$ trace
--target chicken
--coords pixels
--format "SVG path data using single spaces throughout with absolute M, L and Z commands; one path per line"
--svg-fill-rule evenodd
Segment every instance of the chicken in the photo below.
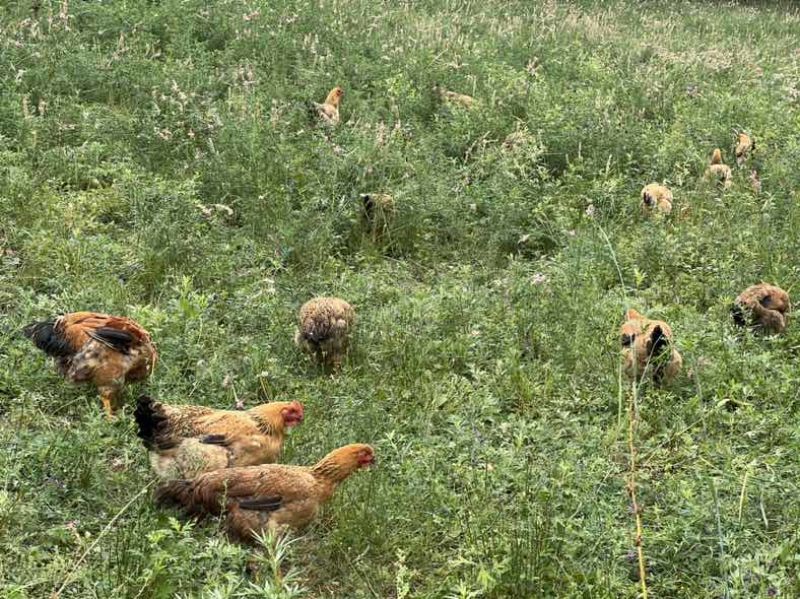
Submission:
M 471 96 L 447 90 L 435 83 L 433 90 L 439 96 L 440 100 L 451 104 L 455 104 L 467 108 L 473 108 L 474 100 Z
M 535 137 L 533 136 L 525 126 L 519 127 L 506 136 L 501 146 L 504 151 L 512 153 L 520 149 L 534 149 L 538 147 Z
M 747 133 L 740 133 L 738 136 L 735 148 L 735 153 L 737 165 L 740 167 L 746 162 L 749 157 L 751 152 L 755 149 L 755 142 Z
M 734 322 L 741 327 L 750 326 L 754 331 L 772 334 L 778 334 L 783 333 L 786 327 L 791 307 L 789 295 L 779 287 L 765 283 L 761 283 L 747 288 L 734 301 L 731 311 Z
M 671 329 L 665 322 L 658 320 L 650 320 L 635 310 L 631 309 L 625 313 L 625 321 L 620 330 L 623 358 L 623 368 L 627 377 L 636 380 L 640 380 L 646 375 L 651 377 L 655 383 L 670 383 L 680 371 L 682 366 L 682 358 L 678 352 L 673 346 L 673 334 Z
M 243 411 L 220 410 L 202 406 L 186 405 L 168 405 L 157 402 L 146 396 L 141 396 L 134 414 L 138 427 L 138 435 L 150 451 L 151 467 L 161 479 L 191 478 L 203 472 L 237 466 L 248 466 L 274 462 L 279 458 L 287 429 L 302 422 L 304 417 L 303 405 L 299 402 L 272 402 Z
M 311 105 L 312 113 L 321 120 L 325 124 L 331 126 L 339 125 L 340 119 L 339 108 L 344 92 L 341 87 L 336 87 L 331 90 L 322 104 L 311 101 Z
M 388 194 L 378 193 L 360 194 L 363 211 L 362 212 L 364 224 L 368 229 L 373 242 L 379 242 L 388 229 L 394 213 L 394 200 L 392 196 Z
M 337 486 L 356 471 L 374 463 L 374 450 L 366 444 L 351 444 L 332 451 L 315 465 L 310 467 L 277 464 L 223 469 L 205 473 L 192 480 L 177 480 L 166 483 L 157 490 L 156 497 L 160 502 L 180 505 L 188 514 L 201 516 L 210 514 L 226 516 L 226 527 L 230 535 L 237 540 L 252 542 L 254 534 L 267 530 L 277 531 L 285 528 L 302 529 L 312 521 L 322 505 L 331 498 Z
M 349 342 L 349 336 L 353 329 L 355 322 L 355 312 L 351 305 L 342 299 L 331 297 L 322 297 L 312 299 L 304 304 L 299 311 L 298 326 L 295 336 L 295 343 L 302 350 L 315 356 L 318 362 L 326 366 L 340 367 L 347 350 Z
M 54 358 L 60 374 L 74 383 L 92 382 L 98 389 L 105 412 L 110 418 L 118 407 L 119 397 L 126 382 L 143 380 L 149 377 L 157 363 L 157 352 L 148 332 L 131 319 L 92 312 L 78 312 L 61 315 L 51 320 L 29 324 L 24 330 L 24 334 L 31 339 L 35 346 Z
M 656 183 L 652 183 L 645 186 L 641 191 L 642 205 L 642 210 L 647 214 L 655 214 L 666 215 L 671 214 L 673 197 L 671 190 L 665 186 Z
M 756 194 L 760 194 L 762 190 L 762 184 L 759 176 L 757 170 L 753 169 L 752 168 L 749 178 L 753 192 Z
M 708 167 L 705 173 L 706 178 L 720 183 L 724 189 L 730 188 L 732 181 L 732 173 L 730 167 L 724 164 L 722 160 L 721 150 L 718 148 L 714 150 Z
M 197 205 L 204 217 L 209 218 L 216 214 L 222 214 L 230 218 L 234 217 L 234 212 L 232 208 L 225 204 L 215 203 L 208 205 L 200 204 L 198 203 Z

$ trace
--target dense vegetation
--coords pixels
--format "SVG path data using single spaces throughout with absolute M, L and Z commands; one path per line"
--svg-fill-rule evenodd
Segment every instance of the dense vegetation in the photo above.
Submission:
M 0 595 L 43 598 L 65 584 L 62 597 L 636 597 L 633 513 L 625 490 L 629 469 L 626 410 L 632 389 L 620 377 L 617 329 L 627 306 L 670 322 L 685 360 L 684 376 L 672 387 L 639 389 L 638 482 L 650 592 L 656 597 L 800 597 L 800 423 L 797 364 L 800 327 L 774 339 L 734 334 L 727 309 L 734 296 L 760 279 L 796 290 L 800 249 L 800 80 L 800 13 L 776 3 L 606 3 L 331 0 L 159 0 L 7 0 L 0 9 Z M 348 481 L 317 523 L 296 541 L 257 553 L 226 542 L 215 523 L 193 524 L 152 503 L 149 467 L 129 413 L 139 388 L 127 391 L 127 412 L 108 424 L 92 389 L 69 387 L 18 331 L 29 321 L 84 308 L 133 316 L 153 334 L 162 358 L 147 390 L 162 401 L 228 406 L 294 398 L 306 404 L 306 422 L 290 436 L 285 461 L 311 464 L 335 446 L 357 441 L 375 445 L 379 466 Z M 291 343 L 299 304 L 316 294 L 336 294 L 353 303 L 360 317 L 353 350 L 340 375 L 321 374 Z M 731 165 L 735 129 L 753 133 L 758 151 L 727 192 L 701 180 L 711 150 L 718 145 Z M 375 241 L 360 222 L 359 192 L 393 193 L 398 208 L 388 235 Z M 641 218 L 638 191 L 649 181 L 665 181 L 675 193 L 675 211 L 665 222 Z M 340 127 L 316 127 L 307 115 L 307 100 L 321 101 L 334 84 L 346 89 Z M 472 110 L 442 104 L 432 90 L 435 83 L 476 98 Z M 756 196 L 747 181 L 750 167 L 759 169 L 764 191 Z

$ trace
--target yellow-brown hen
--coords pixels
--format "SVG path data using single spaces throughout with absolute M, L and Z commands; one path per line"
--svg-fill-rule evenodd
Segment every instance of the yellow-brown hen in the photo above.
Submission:
M 324 102 L 321 104 L 311 101 L 311 107 L 312 111 L 324 124 L 332 126 L 338 125 L 340 121 L 339 107 L 344 94 L 343 88 L 337 86 L 329 92 Z
M 468 95 L 448 90 L 442 87 L 438 84 L 435 84 L 433 89 L 440 99 L 443 102 L 463 107 L 468 109 L 473 107 L 474 103 L 475 103 L 474 98 Z
M 737 139 L 735 150 L 736 162 L 739 167 L 743 166 L 750 156 L 751 152 L 755 150 L 755 141 L 746 133 L 739 133 Z
M 226 527 L 230 535 L 237 540 L 253 542 L 253 533 L 286 528 L 302 529 L 312 521 L 322 505 L 330 499 L 338 485 L 358 470 L 374 463 L 374 450 L 367 444 L 351 444 L 332 451 L 312 467 L 274 464 L 241 468 L 231 468 L 205 473 L 193 480 L 179 480 L 164 484 L 157 491 L 157 497 L 161 502 L 177 504 L 191 515 L 225 514 Z
M 635 310 L 631 309 L 625 313 L 625 321 L 620 331 L 623 359 L 623 370 L 628 377 L 634 380 L 641 380 L 645 375 L 658 384 L 671 382 L 679 372 L 682 366 L 682 357 L 674 347 L 672 330 L 664 321 L 650 320 Z
M 735 323 L 742 327 L 749 326 L 756 332 L 763 332 L 769 334 L 782 334 L 786 328 L 791 307 L 789 295 L 782 289 L 774 285 L 761 283 L 747 288 L 735 299 L 731 312 Z
M 149 450 L 152 468 L 162 480 L 194 477 L 201 473 L 223 468 L 249 466 L 275 462 L 280 456 L 287 430 L 303 421 L 304 409 L 300 402 L 272 402 L 243 411 L 222 410 L 192 405 L 168 405 L 157 402 L 146 396 L 141 396 L 134 414 L 138 427 L 138 435 Z
M 729 166 L 723 163 L 722 158 L 721 150 L 717 148 L 713 151 L 710 163 L 705 172 L 705 179 L 716 182 L 726 189 L 730 188 L 732 184 L 732 172 Z
M 393 196 L 385 193 L 365 193 L 360 195 L 362 207 L 362 220 L 365 226 L 369 231 L 373 242 L 379 242 L 388 231 L 394 214 L 395 204 Z
M 670 189 L 663 185 L 656 183 L 652 183 L 647 185 L 641 190 L 642 210 L 645 214 L 667 215 L 671 213 L 673 205 L 673 195 Z

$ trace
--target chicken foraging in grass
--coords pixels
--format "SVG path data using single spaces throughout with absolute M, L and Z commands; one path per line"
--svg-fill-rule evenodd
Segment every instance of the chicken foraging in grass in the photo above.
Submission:
M 751 184 L 752 191 L 756 194 L 760 194 L 762 190 L 762 184 L 759 176 L 757 170 L 753 169 L 749 176 L 749 180 Z
M 654 214 L 667 215 L 671 213 L 673 197 L 671 190 L 665 186 L 656 183 L 652 183 L 645 186 L 641 191 L 642 209 L 645 214 Z
M 336 87 L 331 90 L 322 104 L 311 101 L 311 107 L 312 113 L 326 125 L 334 126 L 339 124 L 340 120 L 339 108 L 344 92 L 341 87 Z
M 737 165 L 740 167 L 747 161 L 752 151 L 755 151 L 755 142 L 747 133 L 740 133 L 737 138 L 737 142 L 735 148 L 735 153 Z
M 392 196 L 388 194 L 378 193 L 360 194 L 362 209 L 362 215 L 364 223 L 370 233 L 371 238 L 373 242 L 377 242 L 381 240 L 388 229 L 394 213 L 394 200 Z
M 298 319 L 298 328 L 295 335 L 295 343 L 299 348 L 307 353 L 314 355 L 318 363 L 336 368 L 340 367 L 348 348 L 349 338 L 355 323 L 355 312 L 352 306 L 344 300 L 333 297 L 319 297 L 306 302 L 300 309 Z
M 91 312 L 78 312 L 61 315 L 51 320 L 29 324 L 23 332 L 40 349 L 54 358 L 58 370 L 65 378 L 75 383 L 92 382 L 98 389 L 105 412 L 110 418 L 118 405 L 120 393 L 127 382 L 143 380 L 150 376 L 157 361 L 157 352 L 148 332 L 132 319 Z
M 256 465 L 274 462 L 279 458 L 287 429 L 304 421 L 304 408 L 300 402 L 274 402 L 260 405 L 245 411 L 220 410 L 202 406 L 184 405 L 168 405 L 157 402 L 146 396 L 141 396 L 134 414 L 138 427 L 138 435 L 149 450 L 152 468 L 161 479 L 191 478 L 201 473 L 221 468 Z
M 231 468 L 205 473 L 192 480 L 177 480 L 162 485 L 157 491 L 157 498 L 160 502 L 177 504 L 191 515 L 226 514 L 226 527 L 230 535 L 238 540 L 252 542 L 254 533 L 285 528 L 302 529 L 313 520 L 321 506 L 331 498 L 337 486 L 356 471 L 374 463 L 374 451 L 368 444 L 351 444 L 332 451 L 315 465 L 310 467 L 274 464 L 241 468 Z
M 471 96 L 447 90 L 437 84 L 435 84 L 433 89 L 441 101 L 461 106 L 465 108 L 473 108 L 474 100 Z
M 765 283 L 761 283 L 747 288 L 734 301 L 731 311 L 734 322 L 741 327 L 749 326 L 755 331 L 770 334 L 778 334 L 783 333 L 786 327 L 791 307 L 789 295 L 779 287 Z
M 713 152 L 709 165 L 705 173 L 706 178 L 722 185 L 724 189 L 730 188 L 732 181 L 732 172 L 729 166 L 725 165 L 722 161 L 721 149 L 717 148 Z
M 673 346 L 673 334 L 671 329 L 665 322 L 658 320 L 651 320 L 642 315 L 635 310 L 631 309 L 625 313 L 625 321 L 620 330 L 623 358 L 623 368 L 626 376 L 634 380 L 641 380 L 645 375 L 652 378 L 656 384 L 671 382 L 679 372 L 682 366 L 682 358 L 678 352 Z

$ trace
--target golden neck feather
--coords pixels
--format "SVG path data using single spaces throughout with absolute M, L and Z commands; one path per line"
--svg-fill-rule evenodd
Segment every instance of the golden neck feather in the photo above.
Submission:
M 280 411 L 276 413 L 270 410 L 260 410 L 256 407 L 248 411 L 249 415 L 256 421 L 260 430 L 267 435 L 271 435 L 282 434 L 284 430 L 284 421 Z
M 338 457 L 329 455 L 319 461 L 316 465 L 312 467 L 311 471 L 314 476 L 335 484 L 341 482 L 351 475 L 358 467 L 357 465 L 343 464 Z

